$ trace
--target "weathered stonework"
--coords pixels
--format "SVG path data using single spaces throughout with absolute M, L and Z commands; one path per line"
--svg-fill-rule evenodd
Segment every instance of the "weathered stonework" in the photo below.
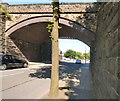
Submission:
M 97 24 L 95 22 L 96 18 L 95 16 L 97 11 L 98 11 L 99 6 L 95 6 L 97 5 L 94 3 L 77 3 L 73 4 L 61 4 L 60 7 L 61 14 L 60 15 L 61 17 L 74 21 L 83 25 L 84 27 L 88 27 L 90 30 L 95 31 L 95 25 L 93 24 Z M 13 21 L 8 21 L 6 26 L 6 30 L 7 29 L 13 25 L 21 21 L 31 17 L 40 16 L 48 16 L 52 15 L 52 5 L 44 4 L 25 4 L 23 5 L 8 5 L 7 10 L 12 16 Z M 92 25 L 89 26 L 89 25 L 86 26 L 84 23 L 86 18 L 84 13 L 89 13 L 93 16 L 92 17 L 87 19 L 91 20 L 86 22 L 88 23 L 88 22 Z M 84 19 L 83 21 L 81 20 Z
M 35 13 L 33 14 L 38 13 L 43 13 L 41 14 L 46 13 L 52 13 L 53 12 L 52 8 L 53 8 L 51 4 L 23 4 L 19 5 L 8 5 L 8 7 L 7 11 L 10 13 Z M 92 8 L 92 6 L 96 3 L 75 3 L 69 4 L 71 3 L 66 3 L 64 4 L 60 4 L 60 9 L 62 10 L 59 10 L 63 13 L 70 13 L 71 11 L 71 13 L 86 12 L 86 8 L 87 10 L 90 6 Z M 97 9 L 91 9 L 91 11 L 89 11 L 94 13 L 98 10 Z
M 52 16 L 52 14 L 11 14 L 12 18 L 12 21 L 7 21 L 6 24 L 6 30 L 17 23 L 26 19 L 39 16 Z M 65 18 L 76 22 L 77 18 L 81 16 L 82 18 L 83 14 L 61 14 L 60 16 L 63 18 Z
M 100 10 L 98 14 L 98 20 L 97 18 L 98 23 L 97 28 L 97 32 L 96 39 L 94 43 L 95 47 L 94 48 L 93 61 L 90 62 L 92 62 L 92 66 L 91 67 L 93 76 L 94 86 L 96 93 L 96 97 L 99 99 L 116 99 L 120 98 L 120 87 L 119 83 L 120 77 L 118 76 L 120 67 L 119 62 L 120 54 L 118 54 L 119 52 L 119 47 L 120 49 L 119 42 L 120 44 L 120 39 L 118 39 L 120 34 L 119 30 L 120 24 L 119 20 L 120 8 L 120 4 L 116 2 L 107 2 L 109 3 L 104 3 Z
M 6 40 L 5 32 L 6 20 L 7 20 L 5 14 L 1 12 L 0 13 L 0 53 L 3 52 L 7 53 L 6 52 L 6 43 L 7 45 Z M 0 7 L 6 9 L 7 7 L 7 5 L 6 4 L 2 5 L 0 3 Z
M 10 43 L 8 44 L 7 45 L 7 52 L 8 54 L 12 54 L 18 57 L 18 58 L 22 58 L 29 61 L 34 61 L 34 62 L 38 61 L 41 62 L 45 61 L 43 62 L 51 61 L 51 43 L 50 41 L 46 41 L 39 45 L 38 45 L 31 43 L 21 40 L 17 39 L 11 39 L 9 36 L 7 39 L 7 43 Z
M 0 13 L 0 52 L 2 52 L 2 13 Z M 1 8 L 1 4 L 0 6 Z

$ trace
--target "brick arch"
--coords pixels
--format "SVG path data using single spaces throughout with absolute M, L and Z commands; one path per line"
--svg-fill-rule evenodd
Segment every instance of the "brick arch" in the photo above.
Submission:
M 60 31 L 60 37 L 66 37 L 70 38 L 68 37 L 75 39 L 77 39 L 84 42 L 86 44 L 91 47 L 91 42 L 94 40 L 95 36 L 93 32 L 87 29 L 81 25 L 76 22 L 63 18 L 61 18 L 60 17 L 59 22 L 62 27 L 62 29 Z M 8 36 L 15 32 L 16 31 L 26 26 L 37 23 L 44 23 L 42 22 L 47 23 L 49 23 L 50 20 L 52 20 L 52 16 L 38 16 L 36 17 L 32 17 L 24 20 L 12 26 L 8 29 L 6 31 L 6 36 Z

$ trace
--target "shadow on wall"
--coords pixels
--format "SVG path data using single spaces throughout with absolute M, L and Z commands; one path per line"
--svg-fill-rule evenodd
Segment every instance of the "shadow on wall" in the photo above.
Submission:
M 67 63 L 61 62 L 59 66 L 59 79 L 64 81 L 66 82 L 66 86 L 64 87 L 59 87 L 60 90 L 66 90 L 68 91 L 69 89 L 69 92 L 65 92 L 65 93 L 69 98 L 70 99 L 74 99 L 79 98 L 80 93 L 79 92 L 77 88 L 78 87 L 80 86 L 80 78 L 81 74 L 82 70 L 81 72 L 81 67 L 83 64 Z M 47 67 L 44 67 L 36 69 L 36 72 L 35 73 L 31 73 L 30 72 L 29 77 L 43 79 L 51 78 L 51 67 L 45 66 Z
M 97 19 L 97 12 L 98 12 L 101 4 L 100 2 L 96 2 L 92 4 L 94 5 L 93 6 L 89 6 L 86 8 L 86 12 L 91 12 L 91 13 L 86 13 L 85 13 L 80 16 L 78 16 L 76 22 L 80 23 L 82 25 L 86 28 L 94 32 L 96 32 Z M 96 13 L 92 13 L 93 12 L 95 12 L 96 12 Z
M 25 41 L 24 40 L 12 37 L 9 37 L 8 40 L 9 41 L 6 43 L 10 43 L 8 45 L 8 52 L 19 57 L 27 60 L 31 62 L 41 62 L 50 63 L 51 59 L 51 43 L 49 43 L 49 40 L 45 42 L 43 42 L 43 43 L 39 45 L 40 44 L 36 44 Z

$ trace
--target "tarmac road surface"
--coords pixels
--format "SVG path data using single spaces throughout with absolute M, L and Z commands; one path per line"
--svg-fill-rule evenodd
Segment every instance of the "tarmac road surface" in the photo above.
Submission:
M 37 68 L 36 69 L 32 68 L 19 68 L 15 69 L 9 69 L 4 71 L 0 71 L 0 78 L 2 82 L 1 83 L 2 90 L 1 88 L 0 92 L 2 92 L 2 99 L 37 99 L 42 98 L 45 94 L 49 92 L 50 83 L 50 79 L 40 79 L 36 77 L 32 77 L 30 76 L 31 72 L 33 74 L 35 73 Z

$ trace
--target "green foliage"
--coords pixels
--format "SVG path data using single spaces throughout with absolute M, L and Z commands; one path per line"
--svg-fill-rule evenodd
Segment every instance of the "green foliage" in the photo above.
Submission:
M 54 14 L 54 18 L 58 19 L 59 18 L 59 14 L 55 13 L 57 14 Z
M 53 24 L 47 24 L 49 25 L 45 28 L 47 28 L 49 33 L 51 33 L 53 26 Z
M 54 10 L 59 10 L 59 8 L 57 7 L 55 7 Z
M 64 55 L 65 57 L 74 58 L 74 60 L 76 56 L 76 52 L 72 50 L 67 50 L 65 54 Z
M 56 3 L 56 0 L 52 0 L 52 4 L 54 8 L 53 8 L 53 20 L 51 20 L 49 21 L 50 23 L 47 26 L 46 28 L 48 29 L 48 33 L 50 33 L 50 36 L 49 37 L 51 38 L 51 40 L 54 40 L 53 36 L 52 36 L 52 30 L 53 30 L 54 24 L 55 21 L 59 20 L 60 15 L 59 15 L 59 5 L 57 5 L 55 4 Z M 57 26 L 58 27 L 58 29 L 61 29 L 63 27 L 59 26 L 59 25 Z M 59 2 L 59 0 L 57 0 L 57 2 Z M 55 5 L 54 4 L 55 4 Z M 55 6 L 55 7 L 54 6 Z M 58 40 L 57 40 L 58 41 Z
M 63 27 L 59 26 L 58 25 L 58 29 L 61 29 Z
M 86 59 L 90 59 L 90 52 L 89 52 L 85 54 L 86 53 L 82 54 L 81 52 L 77 52 L 70 49 L 71 50 L 67 50 L 64 54 L 64 56 L 68 58 L 79 59 L 85 59 L 86 56 Z
M 86 53 L 86 58 L 89 59 L 90 59 L 90 52 Z
M 76 54 L 76 58 L 84 59 L 84 55 L 80 52 L 77 52 Z
M 46 28 L 48 29 L 48 33 L 50 33 L 50 36 L 48 36 L 52 39 L 50 40 L 53 40 L 51 33 L 52 32 L 53 24 L 54 23 L 49 23 Z M 52 22 L 52 21 L 51 20 L 51 22 Z
M 11 20 L 11 15 L 5 10 L 7 9 L 1 8 L 0 9 L 0 13 L 4 14 L 6 18 L 9 18 L 7 19 Z
M 85 55 L 85 53 L 83 54 L 85 59 L 86 56 L 86 59 L 90 59 L 90 52 L 86 53 Z

